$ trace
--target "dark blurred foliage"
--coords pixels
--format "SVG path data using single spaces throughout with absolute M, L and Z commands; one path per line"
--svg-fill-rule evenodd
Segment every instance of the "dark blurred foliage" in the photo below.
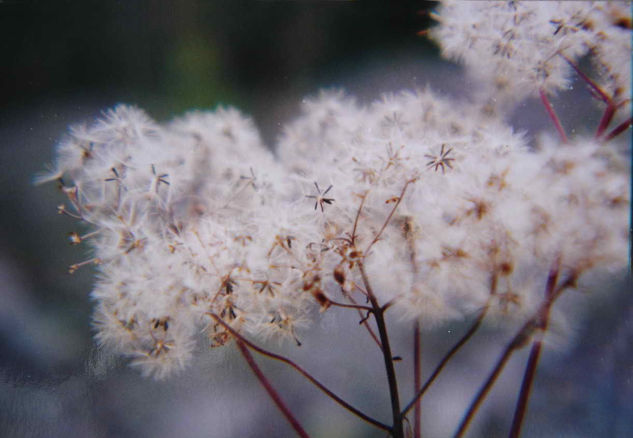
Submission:
M 220 102 L 233 104 L 250 113 L 258 104 L 258 98 L 294 89 L 301 93 L 312 92 L 315 85 L 335 84 L 342 70 L 378 53 L 400 51 L 416 47 L 421 55 L 432 46 L 415 33 L 429 26 L 430 20 L 425 13 L 434 3 L 415 0 L 394 2 L 374 1 L 194 1 L 188 0 L 88 1 L 24 1 L 0 2 L 0 48 L 2 52 L 0 100 L 5 106 L 70 93 L 106 93 L 113 102 L 121 100 L 136 102 L 162 118 L 193 107 L 211 107 Z

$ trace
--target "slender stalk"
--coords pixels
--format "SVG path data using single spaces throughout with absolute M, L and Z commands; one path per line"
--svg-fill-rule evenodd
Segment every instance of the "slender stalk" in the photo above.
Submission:
M 414 386 L 413 391 L 415 395 L 421 385 L 422 378 L 421 373 L 421 333 L 420 322 L 416 319 L 413 329 L 413 348 Z M 406 216 L 403 228 L 404 236 L 406 240 L 409 253 L 409 258 L 414 278 L 418 277 L 420 271 L 417 261 L 417 255 L 415 242 L 413 237 L 415 224 L 411 216 Z M 414 403 L 414 415 L 413 438 L 421 438 L 421 402 L 418 397 Z M 406 418 L 405 413 L 401 413 L 402 418 Z
M 559 53 L 570 65 L 576 72 L 591 88 L 594 92 L 603 102 L 608 103 L 612 100 L 600 87 L 597 83 L 590 78 L 571 60 L 561 53 Z
M 560 54 L 572 67 L 576 72 L 591 88 L 595 96 L 607 104 L 607 106 L 597 128 L 595 136 L 597 138 L 601 137 L 605 132 L 613 118 L 616 112 L 628 99 L 623 100 L 616 104 L 617 96 L 609 96 L 606 92 L 602 90 L 600 86 L 583 72 L 579 68 L 574 62 L 561 53 Z M 631 125 L 631 118 L 616 127 L 605 137 L 605 141 L 609 141 L 614 137 L 618 135 Z
M 252 370 L 273 401 L 291 425 L 297 434 L 299 436 L 303 438 L 309 438 L 309 436 L 273 387 L 256 363 L 245 344 L 238 339 L 236 343 L 241 353 Z
M 630 119 L 626 120 L 613 129 L 605 138 L 604 141 L 608 141 L 612 139 L 623 132 L 630 127 L 633 123 L 633 118 L 628 118 Z
M 384 361 L 389 385 L 393 421 L 392 428 L 392 436 L 395 438 L 404 438 L 404 431 L 402 422 L 402 418 L 400 414 L 400 404 L 398 390 L 397 379 L 387 331 L 384 315 L 384 311 L 382 309 L 374 313 L 381 341 Z
M 412 400 L 407 404 L 402 413 L 403 416 L 415 405 L 419 402 L 426 391 L 439 375 L 445 366 L 456 353 L 460 350 L 462 346 L 466 344 L 475 333 L 481 325 L 489 308 L 490 301 L 496 293 L 498 281 L 498 273 L 493 273 L 491 277 L 490 288 L 490 294 L 488 300 L 475 321 L 464 335 L 448 352 L 442 359 L 433 372 L 422 387 L 416 385 L 417 392 Z
M 518 438 L 520 434 L 522 424 L 525 414 L 531 390 L 542 348 L 542 339 L 539 338 L 534 340 L 531 349 L 521 387 L 519 397 L 517 403 L 509 436 L 511 438 Z M 558 268 L 559 261 L 556 261 L 557 265 L 551 269 L 548 277 L 545 294 L 545 302 L 540 313 L 536 317 L 535 328 L 539 330 L 544 334 L 547 330 L 549 322 L 550 311 L 555 299 L 554 295 L 556 291 L 555 287 L 557 282 L 559 273 Z
M 616 107 L 611 100 L 608 103 L 606 108 L 602 116 L 598 126 L 595 134 L 595 138 L 599 138 L 603 135 L 611 121 L 616 111 Z
M 445 366 L 451 359 L 469 340 L 475 333 L 481 325 L 484 318 L 487 312 L 488 306 L 486 306 L 480 313 L 475 321 L 466 333 L 445 355 L 421 388 L 417 385 L 416 387 L 420 388 L 413 398 L 405 407 L 402 412 L 403 417 L 405 415 L 415 406 L 416 402 L 420 401 L 426 391 L 436 379 Z
M 420 388 L 421 382 L 421 333 L 419 321 L 416 320 L 414 326 L 413 346 L 414 368 L 414 391 Z M 413 438 L 421 438 L 421 411 L 420 400 L 418 397 L 414 404 L 414 419 Z
M 510 438 L 518 438 L 520 433 L 522 422 L 525 414 L 530 393 L 541 351 L 542 351 L 542 340 L 535 340 L 532 345 L 526 368 L 521 387 L 519 397 L 515 411 L 511 428 L 509 435 Z
M 342 303 L 331 300 L 329 300 L 328 303 L 333 306 L 338 307 L 345 308 L 356 309 L 360 311 L 367 311 L 372 312 L 373 310 L 371 307 L 367 306 L 359 305 L 355 303 L 354 304 L 350 304 Z
M 292 367 L 323 392 L 341 406 L 356 416 L 382 430 L 391 431 L 390 427 L 372 418 L 355 408 L 335 394 L 301 367 L 291 360 L 287 358 L 264 349 L 256 345 L 249 341 L 237 332 L 218 316 L 208 311 L 207 315 L 211 317 L 224 327 L 234 337 L 245 345 L 258 353 L 270 358 L 286 364 Z
M 367 247 L 364 253 L 368 254 L 372 246 L 377 242 L 389 223 L 391 219 L 395 213 L 402 200 L 407 189 L 410 184 L 417 180 L 413 179 L 407 181 L 403 187 L 400 194 L 397 199 L 392 209 L 386 219 L 381 228 L 377 233 L 374 238 Z
M 374 294 L 362 262 L 358 262 L 358 266 L 373 309 L 373 314 L 375 318 L 382 347 L 382 350 L 388 382 L 389 387 L 393 422 L 391 432 L 393 438 L 404 438 L 404 431 L 401 413 L 400 412 L 400 405 L 397 381 L 390 344 L 384 317 L 384 309 L 380 307 Z
M 357 309 L 358 313 L 360 317 L 360 322 L 367 330 L 369 334 L 374 341 L 381 350 L 382 346 L 380 341 L 369 324 L 368 319 L 369 313 L 366 318 L 363 314 L 361 309 Z M 343 288 L 341 288 L 343 296 L 355 305 L 357 305 L 357 303 L 353 296 L 345 291 Z
M 476 395 L 469 408 L 462 420 L 454 436 L 456 438 L 462 437 L 466 431 L 478 408 L 490 390 L 516 348 L 520 348 L 525 341 L 523 338 L 525 329 L 522 329 L 512 341 L 504 350 L 502 354 L 489 376 Z
M 548 98 L 543 89 L 540 89 L 539 92 L 541 100 L 550 118 L 554 124 L 560 136 L 563 143 L 567 143 L 568 141 L 567 137 L 561 123 Z
M 549 272 L 546 287 L 545 299 L 535 314 L 525 322 L 523 326 L 506 347 L 498 360 L 489 376 L 476 395 L 463 418 L 454 436 L 456 438 L 462 437 L 468 427 L 480 405 L 483 401 L 494 384 L 511 356 L 515 351 L 524 347 L 529 341 L 536 330 L 544 328 L 544 322 L 549 314 L 549 310 L 555 301 L 560 295 L 564 289 L 574 283 L 575 276 L 571 276 L 567 281 L 557 288 L 555 288 L 558 277 L 560 260 L 556 260 Z
M 351 235 L 351 241 L 352 245 L 355 245 L 356 236 L 356 232 L 360 216 L 365 202 L 368 194 L 368 192 L 366 192 L 362 195 L 361 202 L 357 211 L 355 218 Z

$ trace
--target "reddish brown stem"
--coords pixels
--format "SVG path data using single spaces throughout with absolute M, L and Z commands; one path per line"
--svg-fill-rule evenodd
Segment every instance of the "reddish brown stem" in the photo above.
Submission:
M 272 359 L 282 362 L 292 367 L 309 381 L 337 403 L 358 417 L 380 429 L 390 431 L 390 427 L 368 416 L 352 406 L 331 391 L 301 367 L 289 359 L 280 355 L 273 353 L 258 346 L 249 341 L 237 332 L 218 316 L 208 311 L 207 315 L 211 317 L 224 327 L 229 333 L 248 347 L 260 354 Z
M 352 245 L 355 245 L 357 227 L 362 210 L 368 194 L 368 192 L 365 192 L 362 196 L 361 202 L 357 211 L 355 218 L 351 235 L 351 241 Z
M 360 317 L 360 322 L 367 330 L 369 334 L 374 341 L 381 350 L 382 346 L 380 341 L 369 324 L 368 319 L 370 315 L 364 316 L 361 309 L 357 309 Z M 343 289 L 341 289 L 344 296 L 351 302 L 356 305 L 357 303 L 355 299 L 348 293 Z
M 369 311 L 369 312 L 373 311 L 372 307 L 355 304 L 347 304 L 334 301 L 328 299 L 328 303 L 333 306 L 338 307 L 345 308 L 356 309 L 360 311 Z
M 603 135 L 614 116 L 616 109 L 616 107 L 611 100 L 608 103 L 606 108 L 600 121 L 595 134 L 595 138 L 599 138 Z
M 542 348 L 542 339 L 535 339 L 532 345 L 518 399 L 509 436 L 511 438 L 518 438 L 520 434 L 522 424 L 525 414 L 531 390 Z M 537 315 L 535 322 L 535 328 L 539 330 L 544 334 L 547 330 L 549 322 L 550 311 L 555 299 L 556 290 L 555 286 L 558 279 L 558 268 L 556 267 L 550 271 L 546 287 L 545 296 L 545 303 L 540 314 Z
M 532 345 L 525 372 L 520 391 L 519 399 L 518 400 L 509 437 L 512 438 L 518 438 L 520 433 L 522 423 L 524 418 L 531 389 L 542 348 L 542 341 L 538 340 L 535 340 Z
M 524 347 L 533 335 L 536 330 L 544 327 L 551 307 L 555 301 L 566 287 L 571 284 L 569 280 L 557 288 L 555 288 L 559 273 L 559 260 L 557 260 L 549 271 L 546 287 L 545 298 L 538 310 L 522 327 L 506 347 L 498 360 L 489 376 L 476 395 L 463 418 L 454 436 L 456 438 L 463 436 L 479 407 L 496 381 L 509 359 L 515 351 Z
M 559 118 L 556 113 L 543 89 L 540 89 L 539 92 L 541 100 L 550 118 L 554 124 L 560 136 L 563 143 L 567 143 L 568 141 L 567 137 L 561 123 Z
M 415 406 L 416 402 L 420 400 L 426 391 L 436 379 L 445 366 L 451 359 L 468 341 L 475 333 L 481 325 L 487 311 L 487 306 L 481 312 L 473 324 L 466 333 L 451 349 L 442 359 L 433 372 L 416 394 L 412 400 L 407 404 L 402 413 L 404 416 L 409 412 L 411 408 Z
M 590 78 L 571 60 L 561 53 L 560 55 L 569 63 L 576 72 L 591 88 L 594 95 L 607 104 L 596 131 L 595 137 L 598 138 L 602 136 L 608 127 L 614 116 L 618 108 L 627 101 L 616 104 L 615 101 L 618 96 L 610 96 L 598 86 L 598 84 Z M 615 128 L 607 137 L 605 141 L 609 140 L 616 136 L 626 129 L 631 123 L 630 119 L 629 121 L 624 123 L 624 127 L 622 124 Z
M 421 387 L 421 337 L 419 321 L 416 320 L 414 326 L 413 346 L 414 368 L 414 391 Z M 418 397 L 414 404 L 414 421 L 413 438 L 421 438 L 421 407 L 420 400 Z
M 633 118 L 629 118 L 629 119 L 625 121 L 620 124 L 609 133 L 604 139 L 605 142 L 610 140 L 619 135 L 628 129 L 633 123 Z
M 392 438 L 405 438 L 402 417 L 400 409 L 400 404 L 397 380 L 391 349 L 384 316 L 384 310 L 379 305 L 370 283 L 362 261 L 358 265 L 368 297 L 373 307 L 373 313 L 376 323 L 382 346 L 383 357 L 388 381 L 392 411 L 392 417 L 393 423 L 391 429 Z M 389 222 L 389 217 L 385 223 Z
M 489 376 L 471 403 L 467 412 L 463 418 L 454 436 L 456 438 L 462 437 L 466 431 L 478 408 L 485 398 L 503 369 L 514 351 L 522 345 L 517 341 L 521 340 L 521 336 L 523 336 L 524 329 L 522 329 L 515 337 L 510 344 L 506 347 Z
M 398 196 L 394 206 L 387 217 L 381 228 L 375 236 L 374 238 L 365 250 L 365 254 L 368 254 L 372 246 L 377 242 L 389 223 L 394 214 L 401 202 L 407 189 L 409 184 L 413 183 L 416 180 L 414 179 L 407 181 L 403 187 L 399 196 Z
M 610 103 L 611 99 L 598 85 L 581 70 L 579 68 L 576 64 L 564 55 L 561 52 L 560 54 L 570 65 L 576 72 L 591 88 L 600 99 L 606 103 Z
M 436 379 L 445 366 L 451 359 L 470 339 L 476 332 L 481 325 L 489 308 L 491 298 L 496 294 L 497 284 L 497 275 L 495 274 L 491 276 L 490 293 L 488 300 L 475 321 L 465 334 L 448 352 L 442 359 L 425 383 L 422 387 L 416 385 L 417 392 L 412 400 L 407 404 L 402 413 L 403 417 L 415 405 L 419 402 L 426 391 Z
M 305 438 L 309 438 L 309 436 L 294 416 L 275 389 L 272 386 L 270 382 L 265 376 L 259 367 L 243 342 L 238 339 L 236 343 L 241 353 L 252 370 L 270 397 L 299 436 Z

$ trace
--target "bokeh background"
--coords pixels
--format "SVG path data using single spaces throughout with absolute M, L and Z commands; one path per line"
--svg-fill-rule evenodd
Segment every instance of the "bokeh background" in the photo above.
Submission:
M 416 33 L 432 25 L 427 13 L 436 5 L 429 1 L 296 1 L 92 0 L 22 1 L 0 0 L 0 437 L 240 437 L 293 436 L 291 430 L 232 348 L 205 351 L 187 371 L 162 383 L 143 378 L 122 360 L 98 350 L 92 339 L 90 291 L 94 272 L 87 268 L 69 276 L 66 267 L 86 257 L 85 250 L 68 245 L 66 235 L 78 226 L 55 211 L 62 198 L 54 185 L 33 187 L 32 178 L 52 159 L 54 146 L 71 124 L 91 121 L 103 110 L 120 102 L 136 104 L 161 122 L 191 109 L 212 109 L 219 105 L 232 105 L 253 117 L 266 143 L 273 147 L 284 123 L 296 117 L 302 100 L 324 88 L 343 89 L 364 104 L 386 93 L 429 86 L 442 93 L 462 95 L 472 87 L 458 66 L 440 59 L 437 47 Z M 553 335 L 541 363 L 524 430 L 525 437 L 633 437 L 633 303 L 630 280 L 605 278 L 590 291 L 574 294 L 558 305 L 578 314 L 564 333 Z M 330 311 L 302 337 L 303 347 L 269 345 L 289 355 L 366 412 L 388 423 L 389 409 L 382 360 L 371 341 L 348 314 Z M 423 402 L 424 437 L 449 437 L 509 335 L 489 327 L 463 351 Z M 342 410 L 283 365 L 258 360 L 314 437 L 384 437 Z M 506 435 L 527 354 L 516 354 L 482 411 L 469 436 L 493 437 Z M 576 127 L 594 126 L 600 115 L 581 82 L 554 101 L 565 122 Z M 423 354 L 425 375 L 464 331 L 465 325 L 437 328 L 423 335 Z M 538 102 L 525 102 L 510 119 L 530 135 L 551 126 Z M 411 394 L 410 335 L 393 330 L 395 349 L 405 360 L 398 366 L 405 398 Z

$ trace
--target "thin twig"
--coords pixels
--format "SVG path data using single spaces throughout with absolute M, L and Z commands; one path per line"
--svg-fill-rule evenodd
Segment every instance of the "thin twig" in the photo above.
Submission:
M 364 254 L 368 254 L 371 248 L 379 239 L 382 233 L 383 233 L 401 202 L 403 198 L 407 188 L 409 184 L 415 181 L 415 179 L 411 179 L 406 182 L 391 211 L 387 217 L 381 228 L 374 238 L 365 250 Z
M 361 317 L 360 322 L 367 330 L 371 337 L 380 349 L 382 350 L 382 346 L 379 339 L 370 325 L 368 321 L 369 313 L 367 315 L 363 315 L 362 311 L 357 308 L 360 319 Z M 356 305 L 357 303 L 351 294 L 347 293 L 343 288 L 341 288 L 343 296 L 351 302 Z
M 369 192 L 365 192 L 362 196 L 360 204 L 356 214 L 353 226 L 353 228 L 351 236 L 351 241 L 353 247 L 355 244 L 356 236 L 356 232 L 360 216 L 365 202 Z
M 414 366 L 414 391 L 417 391 L 421 384 L 421 340 L 420 325 L 417 319 L 414 324 L 413 348 Z M 418 397 L 414 404 L 414 419 L 413 438 L 421 438 L 421 409 L 420 400 Z
M 364 205 L 368 195 L 368 191 L 367 191 L 361 195 L 361 201 L 356 214 L 351 235 L 351 244 L 354 248 L 356 241 L 356 234 L 359 221 Z M 361 310 L 359 308 L 358 313 L 361 318 L 360 322 L 367 330 L 374 341 L 382 351 L 382 344 L 368 322 L 369 316 L 369 311 L 366 316 L 362 314 Z M 354 304 L 357 304 L 354 298 L 342 288 L 341 288 L 343 295 Z M 367 292 L 363 290 L 360 286 L 355 283 L 353 285 L 366 296 L 368 296 Z
M 546 297 L 535 314 L 525 322 L 519 331 L 505 348 L 489 376 L 476 395 L 459 425 L 454 437 L 458 438 L 463 436 L 479 407 L 496 381 L 507 362 L 515 351 L 524 347 L 529 341 L 535 331 L 543 326 L 542 322 L 545 315 L 562 292 L 567 287 L 568 282 L 563 283 L 559 288 L 554 289 L 558 278 L 560 261 L 558 259 L 549 271 L 546 289 Z
M 368 295 L 367 291 L 358 284 L 356 282 L 352 281 L 353 286 L 363 295 L 365 296 L 366 300 L 366 302 L 369 302 Z
M 531 349 L 523 379 L 517 404 L 514 415 L 509 438 L 518 438 L 520 433 L 522 422 L 525 414 L 530 393 L 541 351 L 542 351 L 542 340 L 534 340 Z
M 298 435 L 303 438 L 308 438 L 310 437 L 281 398 L 277 391 L 273 388 L 269 380 L 265 376 L 259 367 L 243 342 L 238 339 L 236 343 L 241 353 L 252 370 L 273 401 L 291 425 L 297 434 Z
M 439 375 L 445 366 L 451 359 L 469 340 L 473 336 L 480 326 L 488 310 L 488 305 L 482 309 L 482 310 L 475 321 L 466 333 L 445 355 L 421 388 L 418 391 L 411 401 L 406 405 L 402 412 L 402 415 L 406 415 L 410 410 L 422 397 Z
M 367 306 L 355 304 L 347 304 L 334 301 L 330 299 L 328 299 L 328 304 L 329 304 L 336 307 L 347 308 L 356 309 L 360 311 L 367 311 L 372 312 L 374 308 Z
M 280 355 L 273 353 L 258 346 L 249 341 L 237 332 L 218 316 L 210 312 L 205 313 L 214 319 L 219 323 L 237 339 L 244 343 L 248 347 L 262 355 L 284 363 L 292 367 L 318 388 L 344 408 L 365 421 L 385 431 L 391 431 L 390 427 L 372 418 L 355 408 L 331 391 L 301 367 L 289 359 Z
M 550 118 L 554 124 L 560 136 L 563 143 L 567 143 L 568 141 L 567 137 L 560 121 L 542 87 L 539 91 L 541 100 Z
M 479 406 L 484 399 L 512 354 L 517 349 L 523 346 L 525 342 L 524 335 L 528 331 L 525 326 L 515 337 L 509 345 L 504 350 L 501 356 L 484 384 L 476 395 L 463 419 L 462 420 L 454 436 L 456 438 L 462 437 L 467 429 Z
M 377 325 L 381 343 L 383 347 L 382 350 L 389 387 L 393 422 L 391 432 L 393 438 L 404 438 L 404 431 L 400 409 L 400 404 L 396 374 L 386 326 L 384 316 L 384 311 L 379 305 L 370 283 L 362 262 L 358 262 L 358 266 L 373 309 L 373 314 Z
M 519 437 L 524 416 L 526 411 L 531 389 L 542 349 L 542 338 L 538 338 L 533 341 L 525 372 L 521 386 L 518 400 L 514 415 L 509 438 L 517 438 Z M 558 268 L 551 270 L 546 287 L 545 298 L 546 304 L 535 323 L 537 329 L 544 334 L 547 330 L 549 322 L 550 312 L 553 301 L 553 295 L 555 292 L 555 286 L 558 279 Z
M 611 101 L 611 97 L 606 94 L 598 85 L 598 84 L 586 75 L 573 61 L 568 58 L 563 54 L 559 52 L 559 55 L 565 59 L 576 72 L 594 91 L 605 103 L 609 103 Z
M 609 141 L 623 132 L 630 127 L 633 123 L 633 118 L 628 118 L 630 119 L 626 120 L 620 124 L 609 133 L 604 139 L 604 142 Z
M 616 106 L 614 105 L 612 101 L 609 101 L 602 116 L 598 126 L 595 134 L 595 138 L 599 138 L 603 135 L 614 116 L 616 110 Z
M 439 375 L 445 366 L 451 359 L 470 339 L 474 335 L 481 325 L 487 313 L 492 297 L 496 294 L 498 281 L 498 275 L 494 272 L 491 277 L 489 298 L 483 308 L 474 322 L 464 335 L 445 355 L 422 387 L 416 385 L 417 392 L 411 401 L 407 404 L 402 413 L 402 415 L 406 415 L 409 410 L 417 403 L 419 402 L 424 394 Z

